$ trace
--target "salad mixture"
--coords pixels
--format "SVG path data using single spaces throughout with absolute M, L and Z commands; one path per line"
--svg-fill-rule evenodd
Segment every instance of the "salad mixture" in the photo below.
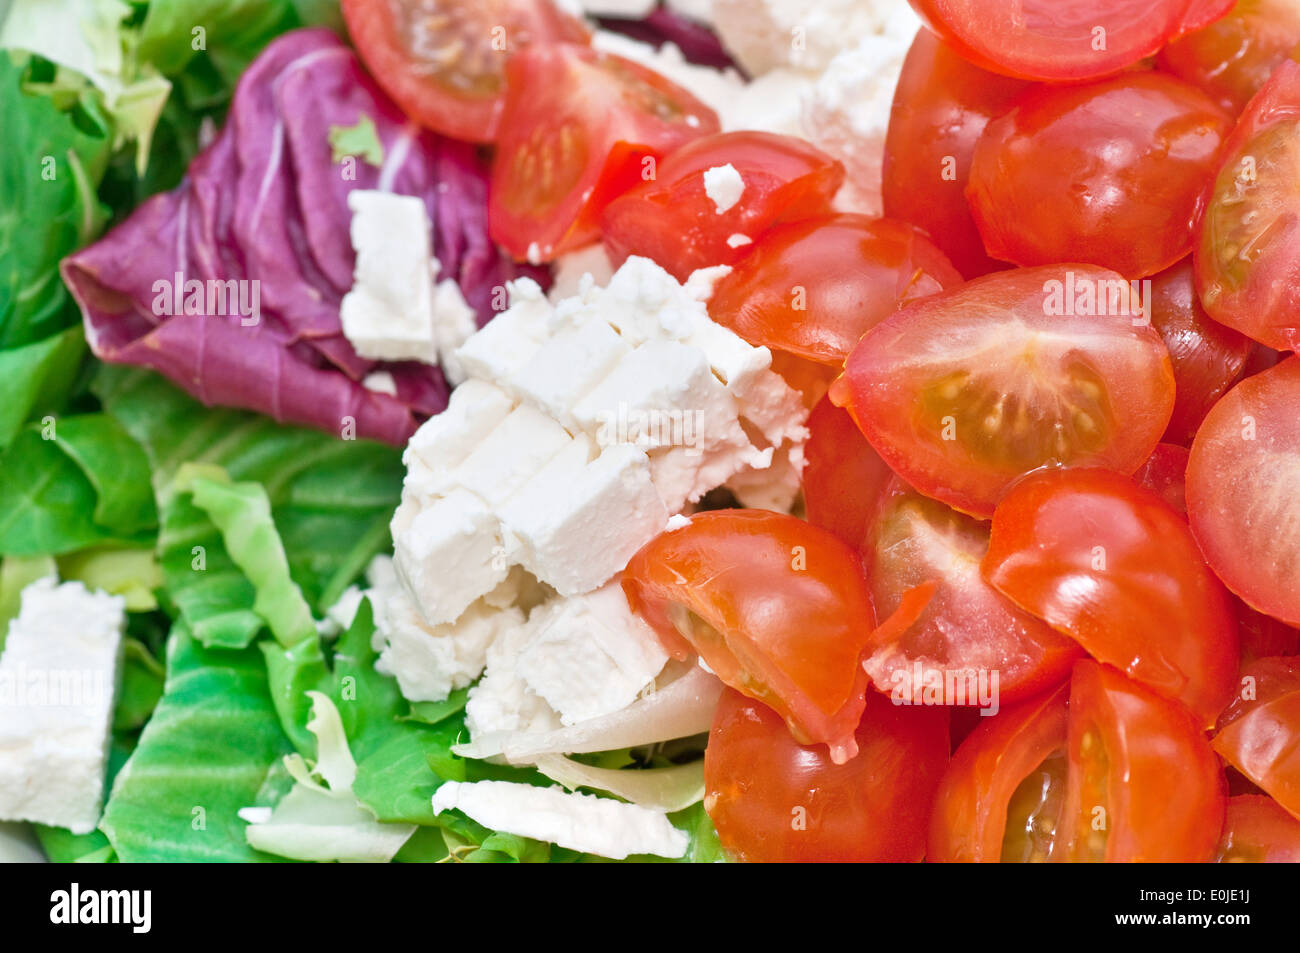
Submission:
M 1300 861 L 1300 364 L 1291 354 L 1300 338 L 1300 0 L 340 0 L 10 0 L 0 18 L 0 578 L 0 860 L 504 862 L 647 861 Z

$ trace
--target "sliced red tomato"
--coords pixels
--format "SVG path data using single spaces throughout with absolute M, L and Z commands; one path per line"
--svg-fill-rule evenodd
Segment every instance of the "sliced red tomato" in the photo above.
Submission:
M 901 701 L 918 702 L 938 694 L 939 704 L 976 705 L 993 710 L 1065 682 L 1073 664 L 1083 653 L 1076 643 L 1014 605 L 980 578 L 980 562 L 988 548 L 989 526 L 916 492 L 894 477 L 865 539 L 863 559 L 876 610 L 883 618 L 898 610 L 906 593 L 933 579 L 938 583 L 934 596 L 916 622 L 890 639 L 872 639 L 865 666 L 875 688 Z
M 910 0 L 912 6 L 931 29 L 950 43 L 964 56 L 987 70 L 1028 79 L 1055 81 L 1090 79 L 1114 73 L 1157 52 L 1164 43 L 1184 29 L 1184 23 L 1198 23 L 1211 14 L 1199 1 L 1196 13 L 1190 16 L 1191 0 L 1104 0 L 1094 3 L 1070 3 L 1059 0 Z
M 1300 345 L 1300 182 L 1300 64 L 1289 60 L 1282 63 L 1244 112 L 1223 147 L 1211 191 L 1201 214 L 1194 259 L 1197 289 L 1203 307 L 1212 318 L 1276 350 L 1292 351 Z
M 722 510 L 693 515 L 688 526 L 660 534 L 630 560 L 621 582 L 631 607 L 655 629 L 668 652 L 682 659 L 696 651 L 723 682 L 779 712 L 800 744 L 827 744 L 836 764 L 855 754 L 854 734 L 865 704 L 866 674 L 861 665 L 862 652 L 874 626 L 874 612 L 857 554 L 829 532 L 790 516 L 759 510 Z M 924 606 L 910 604 L 884 627 L 909 624 Z
M 1257 659 L 1278 656 L 1300 655 L 1300 630 L 1253 609 L 1237 597 L 1233 595 L 1233 604 L 1239 627 L 1242 666 L 1247 665 Z
M 1089 85 L 1043 87 L 1024 94 L 1010 111 L 989 122 L 975 147 L 966 196 L 989 255 L 1026 266 L 1081 260 L 1114 270 L 1134 280 L 1167 268 L 1191 252 L 1197 202 L 1216 166 L 1217 152 L 1231 125 L 1231 117 L 1200 90 L 1172 76 L 1150 72 L 1133 72 Z
M 1227 799 L 1226 817 L 1216 859 L 1224 863 L 1300 863 L 1300 822 L 1267 796 L 1255 795 L 1240 795 Z
M 845 411 L 824 397 L 812 411 L 807 424 L 810 434 L 805 446 L 806 463 L 802 477 L 806 515 L 809 522 L 833 533 L 855 550 L 863 544 L 868 525 L 878 508 L 883 491 L 893 478 L 893 473 L 874 451 Z
M 925 494 L 978 517 L 987 518 L 1010 483 L 1024 473 L 1050 464 L 1107 466 L 1131 474 L 1147 459 L 1165 430 L 1174 401 L 1174 381 L 1167 352 L 1156 331 L 1145 324 L 1128 283 L 1112 272 L 1086 265 L 1061 265 L 991 274 L 908 306 L 881 322 L 854 348 L 843 375 L 830 389 L 832 400 L 848 409 L 877 452 L 907 482 Z
M 838 373 L 836 368 L 807 360 L 785 351 L 773 350 L 771 369 L 785 380 L 787 384 L 802 395 L 805 407 L 811 410 L 822 400 Z
M 917 862 L 923 858 L 926 832 L 935 791 L 949 759 L 946 718 L 941 709 L 902 709 L 872 694 L 855 734 L 858 756 L 841 765 L 828 760 L 824 748 L 799 746 L 777 715 L 764 705 L 729 689 L 719 702 L 705 755 L 705 807 L 716 827 L 721 845 L 738 858 L 749 862 Z
M 1293 0 L 1238 0 L 1225 17 L 1166 46 L 1159 55 L 1160 67 L 1199 87 L 1233 114 L 1241 112 L 1300 41 L 1300 4 Z
M 1136 485 L 1124 475 L 1101 469 L 1050 469 L 1029 475 L 1009 491 L 994 514 L 988 552 L 981 566 L 985 579 L 1012 602 L 1079 642 L 1090 655 L 1121 670 L 1152 690 L 1186 705 L 1208 728 L 1235 694 L 1239 648 L 1237 628 L 1226 591 L 1205 564 L 1183 517 L 1155 494 Z
M 689 141 L 718 131 L 717 115 L 687 91 L 645 67 L 617 56 L 574 45 L 528 46 L 507 62 L 507 92 L 489 190 L 489 223 L 491 236 L 515 258 L 541 262 L 597 240 L 599 216 L 609 202 L 641 181 L 643 169 Z
M 1197 297 L 1191 259 L 1187 258 L 1152 278 L 1150 289 L 1151 320 L 1169 349 L 1176 385 L 1174 412 L 1164 438 L 1167 442 L 1188 446 L 1208 411 L 1242 374 L 1253 345 L 1249 338 L 1211 319 L 1202 308 Z
M 1295 409 L 1300 403 L 1300 358 L 1293 357 L 1236 385 L 1208 414 L 1192 445 L 1187 472 L 1187 504 L 1191 528 L 1209 564 L 1226 585 L 1252 607 L 1291 625 L 1300 625 L 1300 469 L 1295 465 L 1300 453 L 1300 418 Z
M 1300 818 L 1300 657 L 1257 659 L 1243 668 L 1240 694 L 1222 715 L 1214 741 L 1214 749 L 1235 768 L 1274 798 L 1277 803 L 1295 817 Z
M 601 220 L 602 239 L 615 265 L 634 254 L 652 258 L 683 283 L 697 269 L 723 264 L 733 265 L 752 252 L 762 233 L 778 222 L 829 214 L 831 201 L 845 178 L 844 165 L 802 139 L 760 131 L 724 133 L 695 140 L 665 158 L 657 167 L 652 178 L 639 184 L 607 205 Z M 730 165 L 744 182 L 739 199 L 724 212 L 706 192 L 705 172 Z
M 886 216 L 921 227 L 967 279 L 1009 267 L 988 256 L 964 195 L 975 145 L 988 122 L 1008 110 L 1015 98 L 1031 86 L 1026 82 L 988 72 L 967 61 L 929 30 L 919 30 L 907 56 L 896 89 L 883 158 L 883 205 Z
M 1137 485 L 1153 492 L 1183 516 L 1187 516 L 1186 495 L 1186 471 L 1189 454 L 1187 449 L 1176 444 L 1160 443 L 1132 478 Z
M 1238 0 L 1192 0 L 1191 6 L 1185 15 L 1179 33 L 1183 35 L 1203 29 L 1228 14 L 1233 8 Z
M 921 232 L 906 223 L 849 214 L 792 223 L 774 228 L 761 239 L 757 248 L 717 284 L 709 304 L 710 316 L 751 343 L 790 352 L 804 358 L 839 367 L 862 336 L 876 324 L 905 305 L 961 283 L 961 277 L 948 260 Z
M 441 134 L 472 142 L 491 142 L 497 139 L 505 97 L 507 58 L 525 48 L 556 43 L 586 43 L 589 34 L 580 20 L 560 11 L 551 0 L 411 0 L 341 0 L 342 13 L 353 41 L 371 74 L 410 118 Z
M 1064 754 L 1068 738 L 1067 685 L 1056 690 L 984 718 L 956 751 L 937 791 L 928 838 L 927 859 L 932 862 L 1022 862 L 1050 860 L 1065 787 Z
M 1223 769 L 1194 717 L 1180 705 L 1154 693 L 1107 666 L 1086 659 L 1075 666 L 1070 689 L 1068 781 L 1053 860 L 1077 861 L 1197 863 L 1214 858 L 1225 814 L 1226 784 Z

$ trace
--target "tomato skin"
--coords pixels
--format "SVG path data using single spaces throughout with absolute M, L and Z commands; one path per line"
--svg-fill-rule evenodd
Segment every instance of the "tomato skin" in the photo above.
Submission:
M 1010 800 L 1020 784 L 1050 756 L 1065 748 L 1068 734 L 1067 707 L 1068 685 L 1006 709 L 984 719 L 957 749 L 938 789 L 928 835 L 927 860 L 933 862 L 994 863 L 1002 860 Z
M 1300 358 L 1293 356 L 1272 368 L 1241 381 L 1210 410 L 1192 445 L 1187 472 L 1187 501 L 1190 526 L 1209 565 L 1230 590 L 1255 609 L 1293 626 L 1300 625 L 1300 588 L 1297 584 L 1296 567 L 1300 559 L 1300 530 L 1296 523 L 1297 480 L 1293 461 L 1300 450 L 1300 421 L 1293 410 L 1300 401 Z
M 467 141 L 488 143 L 496 140 L 505 100 L 504 56 L 490 48 L 492 26 L 503 28 L 512 55 L 520 45 L 559 43 L 586 43 L 590 36 L 581 21 L 559 10 L 550 0 L 497 0 L 467 5 L 444 0 L 436 13 L 447 21 L 443 27 L 421 27 L 419 23 L 436 19 L 425 3 L 422 11 L 411 11 L 411 0 L 341 0 L 341 11 L 353 43 L 376 81 L 413 119 L 436 132 Z M 413 38 L 420 46 L 441 28 L 450 32 L 447 42 L 461 41 L 465 55 L 475 57 L 467 67 L 462 57 L 453 57 L 454 68 L 419 55 L 410 45 Z M 464 88 L 470 83 L 478 88 Z
M 1096 78 L 1121 70 L 1157 52 L 1164 43 L 1182 29 L 1185 22 L 1196 23 L 1209 15 L 1200 5 L 1189 21 L 1190 0 L 1113 0 L 1103 6 L 1066 4 L 1058 0 L 909 0 L 913 8 L 926 24 L 967 59 L 988 70 L 1032 80 L 1075 81 Z M 1105 31 L 1105 50 L 1098 50 L 1094 41 L 1097 28 Z
M 986 581 L 1014 603 L 1077 641 L 1094 659 L 1111 664 L 1154 691 L 1185 704 L 1208 728 L 1235 694 L 1239 648 L 1237 628 L 1225 588 L 1207 568 L 1183 517 L 1155 494 L 1137 486 L 1123 475 L 1100 469 L 1052 469 L 1029 475 L 1007 493 L 994 515 L 988 553 L 981 566 Z
M 1240 795 L 1228 798 L 1225 822 L 1216 859 L 1222 863 L 1300 863 L 1300 821 L 1290 815 L 1269 797 L 1258 795 Z
M 919 30 L 907 56 L 897 86 L 886 139 L 883 163 L 883 204 L 885 216 L 910 223 L 924 230 L 967 280 L 1009 266 L 988 256 L 964 195 L 976 142 L 989 121 L 1009 110 L 1015 98 L 1031 86 L 1027 82 L 991 73 L 967 61 L 929 30 Z
M 979 518 L 988 518 L 1008 486 L 1022 474 L 1046 465 L 1103 465 L 1131 474 L 1147 459 L 1166 428 L 1174 400 L 1174 381 L 1167 351 L 1155 330 L 1141 324 L 1132 298 L 1104 315 L 1056 314 L 1057 297 L 1075 302 L 1077 288 L 1110 288 L 1124 296 L 1129 285 L 1114 273 L 1083 264 L 996 272 L 913 304 L 886 318 L 859 342 L 830 392 L 833 402 L 848 409 L 876 451 L 903 479 L 923 493 Z
M 1176 444 L 1160 443 L 1146 462 L 1133 476 L 1134 483 L 1154 493 L 1185 518 L 1187 514 L 1186 497 L 1186 471 L 1189 454 L 1187 449 Z
M 853 756 L 853 736 L 865 704 L 866 674 L 859 661 L 874 624 L 874 611 L 856 553 L 832 534 L 793 517 L 761 510 L 720 510 L 694 515 L 688 526 L 661 534 L 640 550 L 627 565 L 622 584 L 630 606 L 654 628 L 667 651 L 682 659 L 695 650 L 724 683 L 778 710 L 802 744 L 828 744 L 837 763 Z
M 599 236 L 599 215 L 610 201 L 641 181 L 642 162 L 649 156 L 658 160 L 689 141 L 719 131 L 717 115 L 691 94 L 638 63 L 585 47 L 566 44 L 524 48 L 506 62 L 507 88 L 489 189 L 489 228 L 492 238 L 516 259 L 543 263 L 566 251 L 593 243 Z
M 1089 85 L 1043 87 L 1024 94 L 1008 112 L 989 122 L 975 147 L 966 194 L 984 244 L 991 256 L 1027 267 L 1079 259 L 1114 270 L 1133 280 L 1167 269 L 1191 251 L 1197 202 L 1214 168 L 1218 151 L 1232 119 L 1202 92 L 1176 78 L 1158 73 L 1128 73 Z
M 847 413 L 824 396 L 813 409 L 807 424 L 810 434 L 805 446 L 806 465 L 803 474 L 803 488 L 807 519 L 811 523 L 831 532 L 847 545 L 856 549 L 863 544 L 868 525 L 877 510 L 881 495 L 894 476 L 892 472 L 871 447 Z
M 1150 297 L 1151 320 L 1169 350 L 1176 386 L 1174 411 L 1164 438 L 1166 442 L 1188 446 L 1208 411 L 1242 375 L 1254 344 L 1249 338 L 1211 319 L 1202 308 L 1196 295 L 1194 273 L 1189 257 L 1152 278 Z
M 1198 295 L 1207 313 L 1215 320 L 1275 350 L 1294 351 L 1300 343 L 1300 333 L 1293 315 L 1300 309 L 1300 190 L 1295 184 L 1300 158 L 1295 139 L 1300 133 L 1300 64 L 1286 59 L 1250 103 L 1223 146 L 1213 177 L 1213 183 L 1200 213 L 1194 259 Z
M 694 270 L 722 264 L 733 265 L 751 253 L 763 232 L 778 222 L 829 214 L 832 199 L 845 178 L 844 165 L 800 138 L 761 132 L 749 131 L 717 134 L 690 142 L 659 163 L 654 179 L 641 183 L 608 204 L 601 218 L 602 238 L 615 266 L 632 254 L 652 258 L 683 283 Z M 727 164 L 734 166 L 744 182 L 744 190 L 735 205 L 721 214 L 704 190 L 704 171 Z M 736 234 L 751 239 L 751 243 L 733 247 L 727 240 Z
M 1053 860 L 1124 862 L 1206 862 L 1214 857 L 1225 813 L 1226 785 L 1223 769 L 1194 718 L 1181 706 L 1146 689 L 1114 669 L 1086 659 L 1075 666 L 1070 689 L 1069 770 L 1066 797 Z M 1093 829 L 1098 807 L 1105 809 L 1105 832 Z
M 1242 669 L 1242 691 L 1222 715 L 1213 743 L 1214 749 L 1235 768 L 1274 798 L 1278 804 L 1296 818 L 1300 818 L 1300 656 L 1258 659 Z
M 1258 659 L 1267 657 L 1300 655 L 1300 630 L 1253 609 L 1238 597 L 1232 596 L 1239 628 L 1242 666 L 1246 666 Z
M 1239 114 L 1300 41 L 1300 5 L 1293 0 L 1238 0 L 1226 17 L 1167 45 L 1159 54 L 1158 61 L 1161 68 L 1199 87 L 1233 114 Z
M 919 862 L 924 854 L 926 829 L 935 792 L 948 760 L 947 721 L 942 709 L 900 709 L 879 696 L 871 696 L 855 736 L 859 754 L 846 764 L 832 764 L 821 747 L 798 746 L 775 712 L 729 688 L 720 699 L 705 755 L 705 806 L 716 827 L 723 847 L 740 859 L 752 862 Z M 805 828 L 792 823 L 799 808 Z
M 1233 8 L 1237 0 L 1192 0 L 1191 6 L 1184 18 L 1179 32 L 1181 36 L 1205 28 L 1228 14 Z
M 938 582 L 937 590 L 918 620 L 890 639 L 873 638 L 865 666 L 875 689 L 902 701 L 925 696 L 925 679 L 937 673 L 945 679 L 944 705 L 1010 704 L 1065 682 L 1075 661 L 1084 654 L 1077 644 L 1011 603 L 981 579 L 979 564 L 988 547 L 989 526 L 919 494 L 895 477 L 887 488 L 863 546 L 863 560 L 876 609 L 883 618 L 897 611 L 905 594 L 932 579 Z M 961 676 L 965 681 L 952 684 L 959 697 L 948 697 L 948 676 Z
M 839 368 L 862 336 L 882 320 L 905 305 L 961 283 L 962 278 L 947 259 L 924 235 L 908 224 L 850 213 L 796 222 L 771 229 L 758 243 L 757 248 L 716 284 L 709 306 L 710 316 L 751 343 L 789 352 L 807 359 Z

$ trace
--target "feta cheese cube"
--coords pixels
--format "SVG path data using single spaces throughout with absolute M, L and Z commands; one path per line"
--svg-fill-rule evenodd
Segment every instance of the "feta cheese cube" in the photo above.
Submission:
M 734 207 L 743 195 L 745 185 L 742 177 L 732 164 L 727 163 L 721 166 L 711 167 L 703 173 L 705 192 L 709 199 L 714 203 L 716 214 L 722 214 Z
M 124 598 L 88 589 L 80 582 L 58 583 L 51 577 L 33 583 L 22 589 L 19 615 L 11 622 L 0 663 L 0 820 L 23 820 L 67 828 L 76 834 L 87 834 L 97 825 L 102 807 L 109 738 L 126 619 Z
M 433 364 L 437 358 L 433 321 L 431 225 L 423 199 L 380 191 L 359 189 L 349 192 L 348 203 L 352 211 L 351 236 L 356 255 L 354 286 L 341 300 L 340 318 L 344 335 L 362 357 L 377 360 L 418 360 Z
M 593 591 L 621 570 L 640 547 L 661 530 L 669 515 L 652 482 L 647 456 L 633 447 L 619 446 L 606 449 L 594 461 L 563 477 L 557 472 L 534 480 L 501 508 L 502 525 L 518 540 L 517 561 L 564 596 Z
M 466 725 L 472 739 L 496 732 L 540 732 L 554 730 L 560 726 L 559 718 L 543 698 L 534 692 L 516 672 L 516 662 L 521 649 L 533 635 L 531 625 L 506 630 L 487 649 L 486 670 L 481 680 L 470 690 L 466 708 Z
M 593 592 L 582 596 L 556 599 L 536 610 L 528 622 L 533 634 L 519 655 L 516 670 L 523 680 L 557 712 L 565 726 L 623 709 L 653 682 L 669 659 L 651 628 L 630 610 L 618 579 Z
M 478 330 L 476 312 L 466 301 L 458 284 L 452 279 L 445 279 L 437 284 L 433 294 L 433 318 L 434 336 L 439 362 L 449 385 L 456 387 L 468 378 L 455 352 Z
M 497 781 L 460 782 L 450 781 L 440 786 L 432 797 L 434 813 L 457 809 L 488 828 L 553 843 L 568 849 L 620 860 L 637 853 L 674 858 L 683 856 L 689 845 L 688 835 L 673 826 L 664 812 L 579 792 L 569 793 L 558 787 L 544 788 L 522 783 Z
M 499 519 L 477 495 L 462 489 L 456 489 L 412 515 L 401 510 L 394 516 L 395 565 L 400 579 L 427 623 L 437 625 L 453 622 L 476 600 L 490 592 L 506 578 L 509 570 Z
M 363 379 L 362 383 L 365 388 L 373 392 L 380 393 L 395 397 L 397 396 L 397 389 L 396 382 L 391 373 L 384 371 L 376 371 L 369 374 Z
M 548 296 L 553 303 L 580 294 L 584 286 L 584 278 L 588 278 L 591 286 L 606 285 L 613 276 L 614 270 L 603 244 L 598 242 L 583 248 L 560 255 L 553 264 L 553 281 Z
M 753 240 L 748 236 L 742 233 L 734 233 L 728 237 L 727 242 L 728 246 L 732 248 L 737 248 L 746 246 L 752 244 Z
M 408 471 L 404 486 L 424 498 L 431 498 L 453 487 L 452 474 L 491 432 L 502 423 L 515 407 L 515 401 L 503 391 L 492 384 L 478 380 L 469 380 L 452 392 L 448 406 L 442 413 L 429 418 L 413 435 L 403 455 Z
M 533 357 L 508 383 L 513 395 L 528 402 L 573 431 L 579 428 L 571 409 L 616 367 L 619 361 L 631 352 L 631 348 L 609 324 L 603 321 L 589 321 L 576 328 L 562 330 L 542 346 Z
M 565 429 L 549 416 L 527 404 L 515 408 L 505 419 L 482 438 L 480 443 L 451 475 L 456 485 L 475 493 L 491 507 L 496 507 L 524 485 L 540 468 L 572 441 Z
M 540 287 L 532 279 L 522 278 L 508 283 L 511 306 L 470 337 L 454 354 L 463 372 L 469 376 L 489 381 L 506 380 L 528 362 L 548 337 L 551 307 Z

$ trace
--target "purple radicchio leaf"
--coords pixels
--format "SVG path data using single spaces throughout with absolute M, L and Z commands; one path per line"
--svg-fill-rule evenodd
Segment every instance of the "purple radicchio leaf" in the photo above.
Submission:
M 546 283 L 547 271 L 515 265 L 494 246 L 487 234 L 487 164 L 473 146 L 436 136 L 410 123 L 364 72 L 352 51 L 326 29 L 305 29 L 286 34 L 267 47 L 240 79 L 224 129 L 191 165 L 178 189 L 150 199 L 101 240 L 64 260 L 61 272 L 83 312 L 90 347 L 104 361 L 152 367 L 207 404 L 244 407 L 287 421 L 337 433 L 350 416 L 357 436 L 401 445 L 424 417 L 445 409 L 448 389 L 439 368 L 414 362 L 375 362 L 359 357 L 342 333 L 338 306 L 351 284 L 355 256 L 350 245 L 347 194 L 352 188 L 386 189 L 424 199 L 433 223 L 433 249 L 441 265 L 440 278 L 455 278 L 482 325 L 492 317 L 493 289 L 524 273 Z M 336 164 L 328 138 L 332 126 L 352 127 L 368 116 L 385 151 L 380 169 L 356 158 Z M 369 390 L 360 382 L 374 370 L 386 370 L 394 379 L 396 396 Z

